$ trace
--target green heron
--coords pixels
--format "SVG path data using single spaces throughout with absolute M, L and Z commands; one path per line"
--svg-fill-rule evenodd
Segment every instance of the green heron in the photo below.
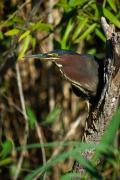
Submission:
M 25 56 L 25 58 L 29 58 L 29 57 L 37 59 L 49 60 L 53 62 L 58 68 L 63 77 L 71 83 L 74 93 L 78 95 L 79 96 L 83 96 L 89 99 L 92 97 L 95 97 L 98 91 L 99 83 L 100 77 L 99 79 L 100 64 L 99 62 L 93 55 L 79 54 L 72 51 L 66 50 L 55 50 L 47 53 L 31 55 L 29 56 Z
M 81 124 L 82 129 L 83 127 L 83 132 L 85 131 L 84 130 L 87 125 L 86 121 L 89 116 L 90 108 L 90 103 L 92 103 L 93 107 L 96 107 L 98 102 L 101 97 L 102 88 L 104 84 L 103 77 L 104 70 L 103 61 L 97 60 L 93 55 L 83 54 L 79 54 L 72 51 L 66 50 L 55 50 L 47 53 L 31 55 L 29 56 L 25 56 L 25 58 L 32 58 L 44 60 L 49 60 L 53 62 L 58 68 L 63 77 L 71 83 L 73 92 L 78 96 L 82 98 L 80 102 L 83 107 L 84 105 L 84 113 L 80 116 L 82 117 Z M 97 115 L 95 115 L 95 118 L 93 118 L 93 128 L 97 130 L 96 126 L 95 125 L 94 119 L 96 119 Z

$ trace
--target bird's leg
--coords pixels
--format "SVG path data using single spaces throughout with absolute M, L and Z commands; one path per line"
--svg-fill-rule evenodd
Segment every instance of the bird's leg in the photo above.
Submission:
M 85 125 L 83 137 L 82 141 L 83 139 L 86 143 L 87 141 L 87 133 L 92 133 L 90 132 L 89 131 L 88 124 L 87 120 L 89 116 L 90 110 L 90 104 L 88 100 L 86 100 L 86 105 L 87 115 Z

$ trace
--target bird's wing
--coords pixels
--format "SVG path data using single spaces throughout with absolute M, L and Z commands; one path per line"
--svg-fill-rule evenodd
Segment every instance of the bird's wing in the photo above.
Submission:
M 56 65 L 58 65 L 58 67 L 60 67 L 61 72 L 65 78 L 72 82 L 72 84 L 76 86 L 84 89 L 85 90 L 89 91 L 94 94 L 96 93 L 98 85 L 98 65 L 93 56 L 89 55 L 63 55 L 63 56 L 55 61 Z

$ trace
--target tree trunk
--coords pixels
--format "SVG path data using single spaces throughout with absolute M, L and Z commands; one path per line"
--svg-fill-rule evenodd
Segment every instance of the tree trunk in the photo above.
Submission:
M 97 127 L 97 131 L 95 131 L 95 128 L 92 129 L 93 133 L 88 135 L 86 135 L 88 144 L 89 143 L 99 143 L 100 140 L 109 123 L 112 118 L 113 114 L 115 113 L 118 108 L 120 104 L 120 32 L 115 32 L 115 29 L 113 25 L 108 25 L 104 17 L 101 18 L 101 23 L 105 34 L 107 39 L 106 44 L 106 57 L 104 65 L 104 82 L 105 84 L 103 89 L 101 95 L 100 99 L 96 107 L 92 108 L 87 121 L 88 121 L 88 129 L 92 127 L 91 124 L 95 120 L 95 123 Z M 75 162 L 73 169 L 74 172 L 78 172 L 82 173 L 84 170 L 79 164 L 78 162 Z M 92 151 L 88 151 L 82 155 L 88 159 L 89 159 L 93 156 L 94 152 Z M 93 115 L 95 115 L 95 119 Z

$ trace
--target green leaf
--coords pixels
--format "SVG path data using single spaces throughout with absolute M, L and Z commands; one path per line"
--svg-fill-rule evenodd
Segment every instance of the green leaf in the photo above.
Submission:
M 73 178 L 80 178 L 82 176 L 80 175 L 82 174 L 78 173 L 72 172 L 74 173 L 68 173 L 64 175 L 59 179 L 62 180 L 69 180 Z
M 70 157 L 75 159 L 76 160 L 86 169 L 92 174 L 93 174 L 97 177 L 99 177 L 99 175 L 95 167 L 87 160 L 80 154 L 80 151 L 82 147 L 83 149 L 82 144 L 83 144 L 84 148 L 85 151 L 85 145 L 86 147 L 86 148 L 91 149 L 92 149 L 97 145 L 92 145 L 83 143 L 80 143 L 81 144 L 80 147 L 81 148 L 76 148 L 67 152 L 65 152 L 53 157 L 53 158 L 47 161 L 45 165 L 42 166 L 37 168 L 38 169 L 33 170 L 33 172 L 28 175 L 23 179 L 27 180 L 31 180 L 40 173 L 42 173 L 52 167 L 56 164 L 57 164 L 62 161 L 68 158 L 70 158 Z
M 88 29 L 75 41 L 75 43 L 79 43 L 80 41 L 85 39 L 87 36 L 93 32 L 97 25 L 95 22 L 94 24 L 90 25 Z
M 78 148 L 79 146 L 79 150 L 82 151 L 86 150 L 87 149 L 91 149 L 95 148 L 99 149 L 99 145 L 91 144 L 89 144 L 77 141 L 71 141 L 63 142 L 59 141 L 61 142 L 51 142 L 42 144 L 36 143 L 38 144 L 29 144 L 25 146 L 21 146 L 16 148 L 18 150 L 22 150 L 24 148 L 29 149 L 38 148 L 45 147 L 50 148 L 54 148 L 59 146 L 66 147 L 71 146 L 69 147 L 73 146 Z M 101 151 L 101 146 L 100 149 Z
M 74 149 L 74 150 L 62 153 L 59 155 L 55 156 L 51 159 L 46 162 L 46 164 L 40 167 L 39 167 L 36 169 L 31 173 L 24 178 L 24 180 L 31 180 L 40 173 L 42 173 L 48 169 L 49 168 L 62 161 L 70 157 L 71 157 L 75 156 L 76 157 L 75 155 L 77 154 L 77 158 L 80 156 L 81 157 L 79 150 L 79 148 L 78 148 Z M 83 156 L 83 158 L 82 161 L 84 158 Z
M 19 151 L 25 148 L 26 149 L 32 149 L 39 148 L 43 147 L 52 149 L 59 146 L 60 148 L 60 146 L 63 147 L 70 147 L 79 148 L 79 152 L 82 152 L 89 149 L 92 150 L 90 149 L 94 150 L 93 149 L 98 153 L 100 154 L 103 153 L 111 153 L 115 154 L 118 153 L 118 150 L 112 146 L 101 143 L 99 144 L 89 144 L 77 141 L 71 141 L 63 142 L 59 141 L 61 142 L 52 142 L 41 144 L 37 143 L 33 144 L 29 144 L 25 146 L 20 145 L 22 146 L 16 148 L 17 151 Z
M 12 161 L 12 159 L 10 158 L 6 158 L 2 160 L 0 160 L 0 166 L 5 166 L 11 163 Z
M 31 108 L 29 107 L 26 108 L 29 121 L 29 125 L 31 129 L 35 127 L 36 118 L 35 114 Z
M 21 46 L 20 53 L 19 51 L 18 59 L 21 59 L 24 55 L 29 46 L 31 36 L 29 34 L 24 40 Z
M 97 21 L 98 21 L 98 20 L 100 17 L 100 10 L 98 4 L 94 3 L 92 3 L 91 6 L 94 10 L 94 13 L 92 20 Z M 91 12 L 93 11 L 91 8 L 92 11 Z
M 30 39 L 32 46 L 34 52 L 36 45 L 37 41 L 36 43 L 36 38 L 35 38 L 31 36 L 31 41 Z
M 113 154 L 118 154 L 118 148 L 117 150 L 114 146 L 113 148 L 113 141 L 114 143 L 116 133 L 120 125 L 120 107 L 114 115 L 109 125 L 104 133 L 104 134 L 101 139 L 100 142 L 96 148 L 96 153 L 93 157 L 93 161 L 96 162 L 97 162 L 97 159 L 101 157 L 102 154 L 104 154 L 108 155 L 112 153 Z
M 67 1 L 68 0 L 59 0 L 57 4 L 56 5 L 56 6 L 64 8 L 64 10 L 68 12 L 70 9 L 69 5 Z
M 115 25 L 119 28 L 120 28 L 120 22 L 115 15 L 113 15 L 110 11 L 105 8 L 103 8 L 103 13 L 106 18 L 107 18 Z
M 6 157 L 11 153 L 13 146 L 12 141 L 8 140 L 6 140 L 2 145 L 2 151 L 0 153 L 0 157 L 1 155 L 2 159 Z
M 117 12 L 116 5 L 114 0 L 107 0 L 107 1 L 112 9 L 116 12 Z
M 85 26 L 87 24 L 88 20 L 88 18 L 83 18 L 85 19 L 81 21 L 76 28 L 73 34 L 72 39 L 73 40 L 75 40 L 79 34 Z
M 69 37 L 71 31 L 73 27 L 73 23 L 71 19 L 70 19 L 68 23 L 63 37 L 61 41 L 61 47 L 62 49 L 66 49 L 67 47 L 67 41 Z
M 96 54 L 96 48 L 93 48 L 89 49 L 87 52 L 86 50 L 87 54 L 97 55 Z
M 53 29 L 51 24 L 38 22 L 39 23 L 35 23 L 31 24 L 32 31 L 39 30 L 45 31 L 48 32 L 52 30 Z
M 99 179 L 101 179 L 101 177 L 98 172 L 96 168 L 95 169 L 95 165 L 94 167 L 93 165 L 89 160 L 84 158 L 80 153 L 80 152 L 76 153 L 75 155 L 75 152 L 72 156 L 73 158 L 80 163 L 81 166 L 85 169 L 86 169 L 87 173 L 88 172 L 95 177 Z
M 115 136 L 118 129 L 120 125 L 120 107 L 114 115 L 108 127 L 107 128 L 107 129 L 104 134 L 101 140 L 101 144 L 102 143 L 110 145 L 114 142 Z
M 97 36 L 104 42 L 106 42 L 106 38 L 101 31 L 97 28 L 95 31 Z
M 15 28 L 11 30 L 10 30 L 5 33 L 3 33 L 7 36 L 13 36 L 18 34 L 20 30 Z
M 87 2 L 89 0 L 70 0 L 69 2 L 69 6 L 72 7 L 81 6 Z
M 18 41 L 20 42 L 22 40 L 30 34 L 30 31 L 29 30 L 25 32 L 20 36 Z
M 50 124 L 54 122 L 56 119 L 57 121 L 57 118 L 61 112 L 61 108 L 60 108 L 56 106 L 48 115 L 46 119 L 42 124 Z
M 0 31 L 0 39 L 2 40 L 4 37 L 2 31 Z

